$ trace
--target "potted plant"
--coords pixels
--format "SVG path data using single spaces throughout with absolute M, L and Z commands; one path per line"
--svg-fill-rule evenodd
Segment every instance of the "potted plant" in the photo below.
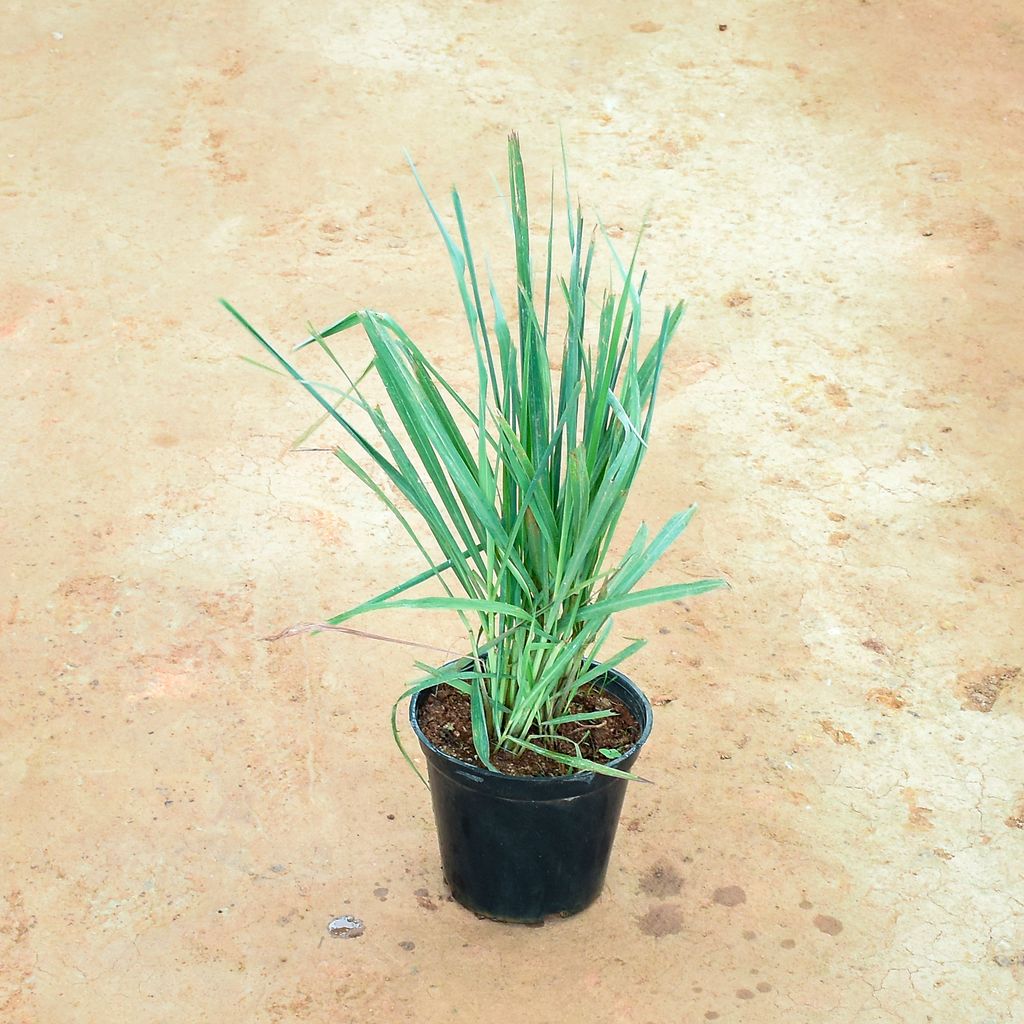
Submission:
M 651 726 L 651 707 L 640 689 L 616 669 L 644 640 L 604 655 L 614 613 L 659 602 L 683 599 L 725 585 L 715 578 L 638 589 L 640 583 L 689 522 L 695 507 L 674 514 L 652 537 L 643 524 L 618 558 L 612 558 L 612 538 L 647 448 L 664 357 L 685 309 L 683 302 L 665 309 L 646 349 L 641 342 L 643 284 L 634 253 L 627 266 L 602 230 L 620 286 L 589 309 L 596 240 L 586 236 L 581 208 L 572 209 L 565 172 L 569 259 L 564 277 L 553 270 L 554 199 L 541 274 L 536 273 L 520 144 L 514 134 L 508 140 L 508 203 L 515 253 L 515 316 L 509 321 L 492 274 L 477 270 L 460 195 L 453 189 L 454 227 L 448 228 L 411 167 L 447 249 L 461 297 L 477 378 L 476 395 L 461 395 L 389 314 L 360 308 L 295 348 L 319 348 L 342 377 L 341 390 L 314 383 L 227 303 L 223 303 L 282 369 L 308 391 L 352 442 L 333 454 L 386 505 L 428 564 L 423 572 L 327 621 L 332 628 L 367 613 L 390 608 L 449 609 L 466 629 L 464 656 L 441 666 L 418 664 L 423 674 L 393 705 L 392 728 L 401 748 L 396 709 L 408 697 L 412 725 L 426 759 L 445 876 L 457 901 L 484 916 L 527 923 L 583 910 L 600 893 L 627 781 Z M 356 326 L 366 333 L 374 358 L 363 375 L 349 376 L 328 340 Z M 558 296 L 564 305 L 564 333 L 554 367 L 549 341 L 552 303 Z M 391 406 L 387 414 L 365 396 L 368 372 L 378 375 Z M 443 593 L 414 597 L 407 592 L 430 582 Z

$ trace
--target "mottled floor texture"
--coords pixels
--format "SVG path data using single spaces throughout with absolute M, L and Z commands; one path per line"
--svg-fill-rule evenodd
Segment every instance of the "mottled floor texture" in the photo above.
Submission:
M 799 1024 L 1013 1024 L 1024 1020 L 1024 706 L 1021 527 L 1024 13 L 1015 2 L 464 2 L 104 3 L 7 3 L 0 18 L 0 138 L 2 427 L 0 1019 L 11 1024 L 472 1021 Z M 401 155 L 405 146 L 437 196 L 458 180 L 482 250 L 508 265 L 499 198 L 505 132 L 521 132 L 540 222 L 563 128 L 578 192 L 627 246 L 645 209 L 651 303 L 685 294 L 692 307 L 670 359 L 653 448 L 626 518 L 657 523 L 695 499 L 701 512 L 655 582 L 721 572 L 733 590 L 617 620 L 617 634 L 652 637 L 630 672 L 658 702 L 655 731 L 640 766 L 655 785 L 631 788 L 603 899 L 584 915 L 531 930 L 482 922 L 446 899 L 426 793 L 392 746 L 387 711 L 414 669 L 415 651 L 334 634 L 263 643 L 267 634 L 338 611 L 417 565 L 405 539 L 328 454 L 284 454 L 316 414 L 307 396 L 238 360 L 257 353 L 214 300 L 225 294 L 282 343 L 364 304 L 390 310 L 457 381 L 471 380 L 468 344 L 445 257 Z M 365 625 L 445 647 L 460 637 L 450 618 L 393 614 Z M 331 938 L 327 922 L 346 913 L 364 921 L 360 938 Z M 355 364 L 366 349 L 354 336 L 344 349 Z

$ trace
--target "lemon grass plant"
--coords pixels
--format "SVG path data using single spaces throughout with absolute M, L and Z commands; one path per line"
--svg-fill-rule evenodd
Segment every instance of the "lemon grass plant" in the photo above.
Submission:
M 626 266 L 601 227 L 621 288 L 591 299 L 596 232 L 587 237 L 580 206 L 573 211 L 563 150 L 568 238 L 568 269 L 557 277 L 553 266 L 554 200 L 540 274 L 531 237 L 524 170 L 518 137 L 508 139 L 508 206 L 514 242 L 516 289 L 514 317 L 507 316 L 489 268 L 483 274 L 473 256 L 462 201 L 453 188 L 454 226 L 446 225 L 412 165 L 413 174 L 443 239 L 461 297 L 477 379 L 474 396 L 460 394 L 390 314 L 361 308 L 295 346 L 321 348 L 342 378 L 340 389 L 312 381 L 227 302 L 223 303 L 282 369 L 310 393 L 387 484 L 381 484 L 341 445 L 333 453 L 388 508 L 428 564 L 423 572 L 327 621 L 335 626 L 361 615 L 390 608 L 448 609 L 458 614 L 466 631 L 466 658 L 441 667 L 417 664 L 425 674 L 398 699 L 443 683 L 469 698 L 474 746 L 481 763 L 492 771 L 495 751 L 534 751 L 561 764 L 561 772 L 591 771 L 631 778 L 611 765 L 588 760 L 555 734 L 562 723 L 596 721 L 613 711 L 570 711 L 575 697 L 644 645 L 638 638 L 608 657 L 601 656 L 616 612 L 689 597 L 724 586 L 718 578 L 639 588 L 640 583 L 690 521 L 694 506 L 673 515 L 652 537 L 643 524 L 617 561 L 610 554 L 615 530 L 647 448 L 664 357 L 686 308 L 682 302 L 664 309 L 646 349 L 641 339 L 643 282 L 634 253 Z M 362 328 L 373 350 L 371 369 L 383 384 L 390 407 L 386 412 L 365 396 L 361 377 L 351 377 L 328 341 L 353 328 Z M 553 302 L 563 301 L 565 330 L 555 371 L 549 346 Z M 408 592 L 433 580 L 444 595 L 410 597 Z M 358 426 L 345 408 L 359 408 L 373 430 Z

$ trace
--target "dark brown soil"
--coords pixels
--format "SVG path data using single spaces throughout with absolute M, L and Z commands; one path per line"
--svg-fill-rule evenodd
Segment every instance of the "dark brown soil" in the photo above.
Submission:
M 580 745 L 580 756 L 600 764 L 612 759 L 600 754 L 600 748 L 624 751 L 639 739 L 640 727 L 626 706 L 615 697 L 597 690 L 588 690 L 579 693 L 570 708 L 570 714 L 610 709 L 616 714 L 593 722 L 563 724 L 558 730 L 559 735 Z M 418 718 L 420 727 L 429 740 L 442 751 L 460 760 L 483 768 L 473 745 L 469 698 L 450 687 L 443 686 L 428 693 L 419 706 Z M 537 753 L 526 751 L 517 756 L 505 751 L 492 754 L 492 763 L 503 774 L 518 776 L 556 776 L 572 773 L 571 769 Z M 571 743 L 555 741 L 546 745 L 557 752 L 576 756 L 576 749 Z

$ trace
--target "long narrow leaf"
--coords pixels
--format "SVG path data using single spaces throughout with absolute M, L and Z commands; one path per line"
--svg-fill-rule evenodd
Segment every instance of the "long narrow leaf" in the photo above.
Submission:
M 667 601 L 685 599 L 728 586 L 724 579 L 706 579 L 688 583 L 668 585 L 641 591 L 637 591 L 617 597 L 597 601 L 580 611 L 580 618 L 584 620 L 605 617 L 621 611 Z

